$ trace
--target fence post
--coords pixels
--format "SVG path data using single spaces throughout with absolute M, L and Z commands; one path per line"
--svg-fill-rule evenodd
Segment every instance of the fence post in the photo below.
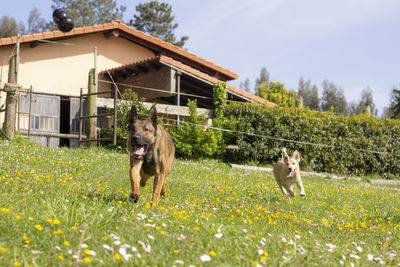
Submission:
M 97 119 L 95 118 L 88 118 L 86 126 L 86 130 L 87 138 L 90 139 L 96 139 L 97 137 L 96 126 L 97 128 Z M 96 115 L 97 104 L 96 106 L 97 96 L 94 94 L 92 95 L 88 95 L 87 102 L 87 115 L 91 116 Z M 95 71 L 95 69 L 91 69 L 89 72 L 88 85 L 88 94 L 93 93 L 96 93 L 97 90 L 95 82 L 96 82 Z M 96 141 L 90 141 L 86 143 L 88 144 L 86 145 L 91 146 L 96 145 Z
M 14 138 L 15 134 L 16 113 L 17 109 L 17 91 L 15 90 L 10 90 L 7 92 L 6 101 L 5 118 L 3 126 L 3 129 L 7 137 L 12 140 Z M 18 56 L 14 55 L 10 57 L 9 62 L 8 83 L 15 84 L 17 83 L 16 62 Z

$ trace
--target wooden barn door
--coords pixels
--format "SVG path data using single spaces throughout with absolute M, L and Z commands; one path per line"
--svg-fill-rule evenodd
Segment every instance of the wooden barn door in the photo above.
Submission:
M 31 133 L 59 133 L 60 129 L 60 97 L 58 96 L 36 94 L 32 94 L 31 113 L 30 124 L 31 122 Z M 30 99 L 29 94 L 20 93 L 20 101 L 19 110 L 23 112 L 29 112 L 29 101 Z M 19 114 L 19 129 L 23 132 L 27 132 L 28 128 L 28 120 L 29 122 L 28 114 Z M 44 146 L 47 146 L 47 137 L 41 136 L 31 136 L 29 139 Z M 51 137 L 49 141 L 49 147 L 59 147 L 59 138 Z

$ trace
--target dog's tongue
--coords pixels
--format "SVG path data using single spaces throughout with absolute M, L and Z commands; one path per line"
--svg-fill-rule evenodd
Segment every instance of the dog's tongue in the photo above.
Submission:
M 287 176 L 288 178 L 293 176 L 293 173 L 295 172 L 291 171 L 287 174 Z
M 136 157 L 144 156 L 145 152 L 145 148 L 146 147 L 142 146 L 136 149 L 137 150 L 132 151 L 130 155 Z

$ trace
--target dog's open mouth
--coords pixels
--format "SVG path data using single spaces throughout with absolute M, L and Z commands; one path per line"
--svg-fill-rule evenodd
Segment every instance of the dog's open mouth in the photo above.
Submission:
M 148 149 L 148 147 L 147 145 L 143 145 L 135 144 L 133 148 L 133 150 L 130 155 L 138 159 L 142 159 L 146 154 Z
M 289 171 L 287 175 L 288 178 L 292 177 L 294 173 L 294 171 Z

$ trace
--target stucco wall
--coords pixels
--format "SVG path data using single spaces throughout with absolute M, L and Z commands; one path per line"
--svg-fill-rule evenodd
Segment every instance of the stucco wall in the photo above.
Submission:
M 34 87 L 34 91 L 48 93 L 66 95 L 79 95 L 80 88 L 87 88 L 88 71 L 94 66 L 94 59 L 93 48 L 71 46 L 49 43 L 38 43 L 40 44 L 32 49 L 29 44 L 21 44 L 20 53 L 20 61 L 18 77 L 18 83 L 27 88 L 31 85 Z M 107 38 L 101 33 L 94 34 L 60 41 L 58 42 L 71 43 L 84 46 L 97 46 L 98 53 L 97 62 L 98 72 L 103 70 L 138 61 L 154 56 L 153 52 L 147 49 L 121 38 L 112 36 Z M 7 61 L 12 52 L 12 48 L 8 47 L 0 47 L 0 57 L 2 69 L 2 84 L 7 81 L 8 64 Z

